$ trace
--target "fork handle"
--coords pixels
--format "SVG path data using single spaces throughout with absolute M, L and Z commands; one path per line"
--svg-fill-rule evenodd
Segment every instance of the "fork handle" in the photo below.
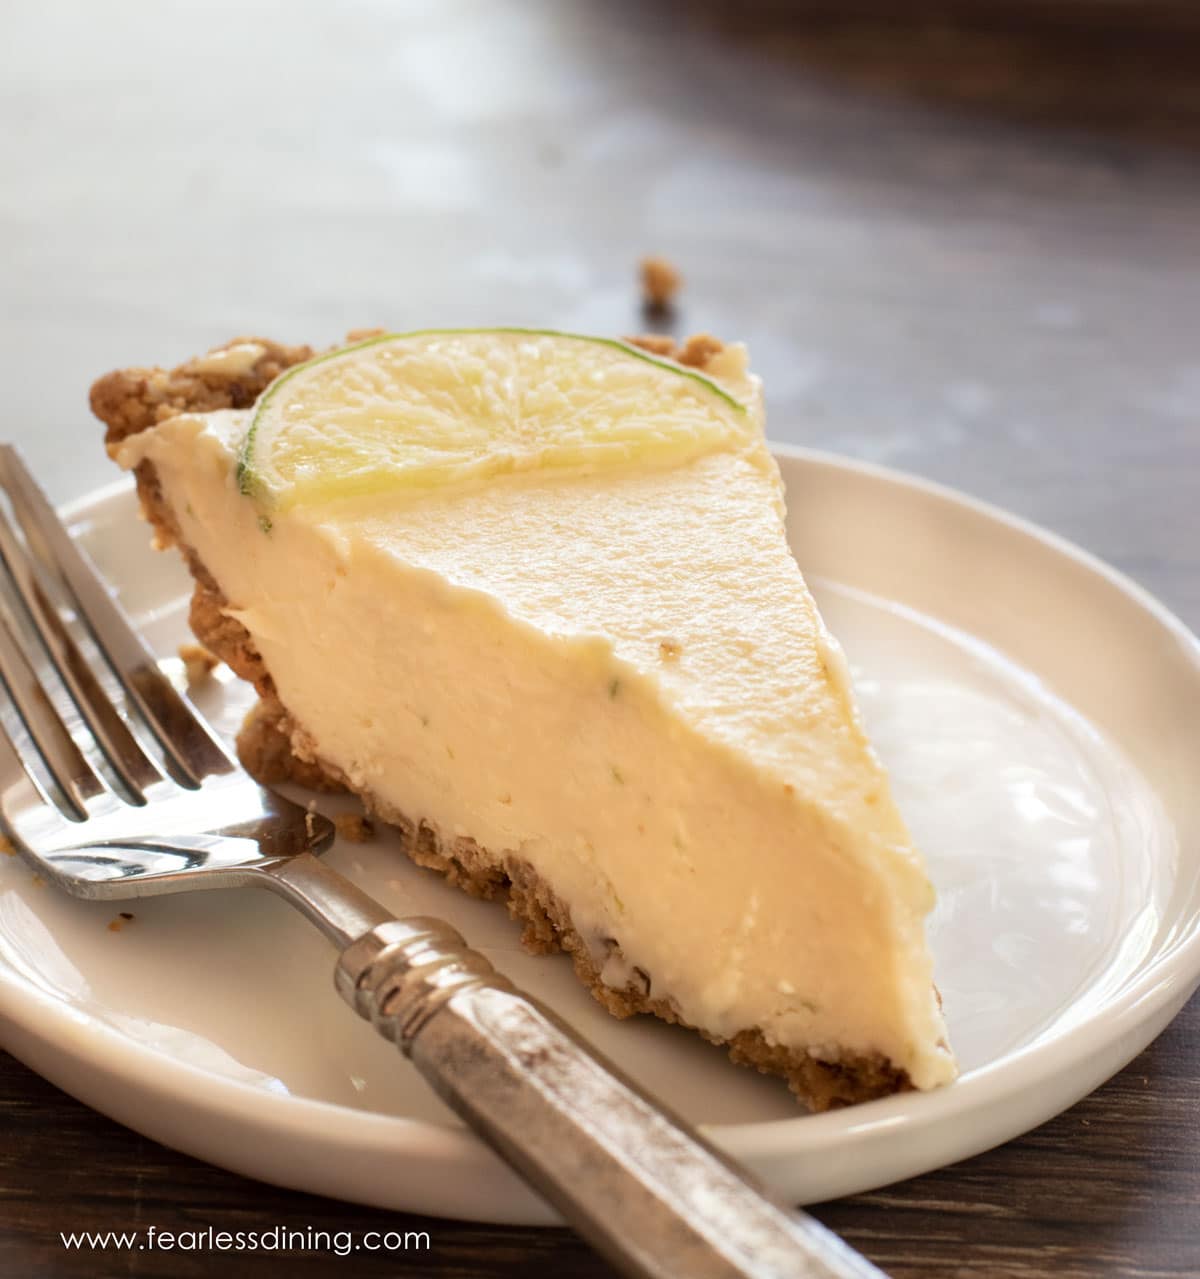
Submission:
M 378 925 L 343 950 L 336 973 L 337 987 L 352 1006 L 410 1058 L 443 1099 L 612 1263 L 626 1274 L 653 1279 L 883 1279 L 882 1273 L 812 1218 L 784 1207 L 680 1119 L 652 1100 L 549 1011 L 517 989 L 443 921 L 412 916 Z

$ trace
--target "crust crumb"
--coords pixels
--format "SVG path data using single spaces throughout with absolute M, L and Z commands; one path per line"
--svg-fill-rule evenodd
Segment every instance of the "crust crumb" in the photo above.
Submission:
M 184 664 L 188 685 L 201 683 L 210 676 L 212 672 L 219 664 L 219 659 L 207 649 L 198 644 L 186 643 L 179 646 L 178 655 Z
M 724 344 L 718 339 L 708 334 L 697 334 L 689 337 L 676 354 L 675 358 L 681 364 L 701 369 L 705 368 L 711 359 L 724 350 Z
M 375 838 L 375 829 L 370 820 L 361 814 L 353 813 L 343 813 L 336 815 L 333 819 L 338 836 L 354 843 L 367 843 Z
M 643 258 L 639 265 L 644 306 L 649 310 L 664 310 L 670 307 L 683 283 L 682 275 L 672 262 L 663 257 L 655 255 Z
M 92 411 L 107 427 L 106 441 L 111 451 L 122 439 L 181 413 L 250 407 L 270 382 L 287 367 L 312 357 L 313 349 L 307 346 L 288 346 L 261 338 L 241 337 L 168 371 L 158 367 L 117 370 L 98 379 L 92 386 L 89 398 Z M 217 357 L 236 348 L 243 350 L 258 349 L 251 363 L 231 359 L 225 364 Z
M 676 660 L 682 655 L 683 647 L 678 641 L 670 638 L 663 638 L 659 644 L 659 653 L 663 660 L 671 661 Z
M 725 349 L 722 341 L 708 334 L 696 334 L 689 337 L 682 343 L 678 344 L 670 336 L 657 334 L 647 334 L 625 337 L 628 343 L 663 358 L 673 359 L 677 363 L 704 370 L 711 360 Z
M 654 334 L 631 336 L 625 339 L 629 343 L 656 355 L 669 358 L 674 356 L 676 345 L 675 340 L 668 335 Z
M 263 785 L 275 785 L 287 782 L 294 782 L 307 788 L 325 792 L 339 792 L 345 789 L 332 775 L 317 765 L 302 760 L 294 753 L 290 721 L 279 702 L 272 698 L 260 701 L 250 711 L 237 738 L 237 754 L 248 773 Z

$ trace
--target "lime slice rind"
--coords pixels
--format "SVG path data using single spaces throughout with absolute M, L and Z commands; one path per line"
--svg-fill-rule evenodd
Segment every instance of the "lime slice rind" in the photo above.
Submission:
M 746 433 L 747 406 L 710 376 L 618 339 L 520 327 L 450 328 L 381 334 L 322 354 L 281 374 L 261 395 L 240 453 L 236 475 L 239 490 L 263 508 L 283 509 L 305 499 L 353 496 L 395 488 L 416 491 L 523 470 L 608 466 L 640 459 L 665 464 L 683 462 Z M 577 360 L 536 366 L 537 385 L 504 374 L 503 360 L 540 359 L 542 348 L 557 356 L 556 343 L 587 344 Z M 469 357 L 437 367 L 437 339 L 460 339 Z M 320 380 L 321 369 L 338 362 L 346 365 L 341 378 Z M 637 374 L 642 365 L 670 374 L 669 380 Z M 364 363 L 362 353 L 383 347 L 396 348 Z M 411 362 L 398 384 L 389 365 Z M 388 401 L 397 385 L 414 403 Z M 619 361 L 600 356 L 600 351 L 618 353 Z M 506 342 L 510 338 L 529 338 L 530 344 Z M 403 346 L 427 338 L 430 346 Z M 572 406 L 582 396 L 582 411 Z

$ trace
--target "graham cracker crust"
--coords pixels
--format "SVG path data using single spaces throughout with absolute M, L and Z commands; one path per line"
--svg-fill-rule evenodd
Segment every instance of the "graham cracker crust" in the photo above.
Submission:
M 416 864 L 435 871 L 473 897 L 506 901 L 510 915 L 523 925 L 521 942 L 530 953 L 567 952 L 581 981 L 611 1014 L 622 1019 L 641 1012 L 687 1027 L 671 1000 L 653 995 L 653 976 L 633 968 L 625 986 L 617 990 L 600 980 L 603 961 L 621 953 L 616 939 L 606 939 L 607 951 L 600 964 L 573 925 L 569 909 L 527 863 L 509 854 L 490 851 L 468 838 L 447 838 L 426 821 L 401 813 L 361 788 L 357 792 L 367 811 L 398 830 L 403 851 Z M 293 782 L 320 791 L 355 790 L 335 767 L 321 759 L 314 740 L 287 712 L 248 631 L 227 613 L 221 588 L 182 537 L 151 464 L 143 463 L 135 471 L 141 505 L 160 549 L 178 546 L 195 579 L 189 622 L 198 641 L 255 687 L 260 699 L 238 735 L 238 753 L 246 769 L 265 785 Z M 252 344 L 262 349 L 259 357 L 226 370 L 208 354 L 171 369 L 132 369 L 113 372 L 96 381 L 89 396 L 93 412 L 105 425 L 110 454 L 122 440 L 179 413 L 249 407 L 281 371 L 314 355 L 309 346 L 286 346 L 262 338 L 239 338 L 214 353 Z M 849 1055 L 836 1062 L 817 1060 L 804 1051 L 769 1044 L 759 1029 L 748 1028 L 725 1040 L 691 1026 L 712 1042 L 726 1047 L 733 1061 L 785 1079 L 791 1091 L 813 1111 L 823 1111 L 911 1089 L 907 1074 L 881 1055 Z M 698 334 L 678 345 L 669 337 L 650 336 L 628 339 L 655 353 L 701 369 L 723 346 L 718 339 Z M 347 336 L 350 342 L 377 330 L 359 330 Z

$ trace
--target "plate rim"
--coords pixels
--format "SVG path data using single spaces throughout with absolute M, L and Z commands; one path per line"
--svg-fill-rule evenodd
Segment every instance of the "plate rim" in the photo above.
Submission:
M 1144 958 L 1126 983 L 1088 1017 L 1059 1035 L 1021 1047 L 930 1094 L 907 1093 L 831 1113 L 735 1124 L 702 1125 L 705 1133 L 736 1157 L 752 1161 L 779 1179 L 792 1161 L 834 1157 L 842 1166 L 888 1142 L 904 1145 L 926 1129 L 952 1123 L 988 1104 L 995 1113 L 969 1140 L 960 1140 L 949 1160 L 940 1153 L 900 1160 L 903 1170 L 870 1177 L 841 1175 L 841 1194 L 865 1190 L 982 1152 L 1061 1112 L 1121 1068 L 1161 1030 L 1200 982 L 1200 912 L 1198 908 L 1176 937 Z M 70 1063 L 169 1100 L 178 1095 L 173 1080 L 203 1106 L 270 1132 L 324 1142 L 329 1148 L 369 1147 L 391 1159 L 403 1152 L 412 1164 L 452 1167 L 466 1183 L 481 1178 L 496 1191 L 492 1204 L 451 1205 L 429 1201 L 415 1184 L 405 1200 L 411 1210 L 471 1220 L 537 1225 L 558 1223 L 558 1217 L 465 1128 L 355 1109 L 315 1098 L 269 1093 L 249 1083 L 218 1075 L 128 1037 L 32 984 L 0 961 L 0 1019 L 25 1045 L 34 1069 L 79 1098 L 133 1128 L 139 1125 L 81 1088 Z M 818 449 L 771 442 L 773 455 L 804 466 L 847 472 L 979 517 L 1073 562 L 1145 611 L 1175 641 L 1200 688 L 1200 640 L 1176 614 L 1134 579 L 1063 536 L 999 506 L 923 476 Z M 124 477 L 78 496 L 59 507 L 66 520 L 75 521 L 129 493 L 133 481 Z M 251 1171 L 249 1175 L 325 1194 L 396 1207 L 395 1194 L 373 1197 L 300 1176 L 292 1181 Z M 89 1026 L 88 1039 L 67 1032 L 82 1022 Z M 26 1020 L 10 1013 L 12 999 L 26 1009 Z M 233 1161 L 223 1165 L 244 1173 L 245 1162 Z M 1011 1103 L 1024 1094 L 1027 1103 L 1013 1110 Z M 44 1063 L 58 1052 L 59 1067 Z M 1107 1054 L 1091 1046 L 1098 1037 Z

